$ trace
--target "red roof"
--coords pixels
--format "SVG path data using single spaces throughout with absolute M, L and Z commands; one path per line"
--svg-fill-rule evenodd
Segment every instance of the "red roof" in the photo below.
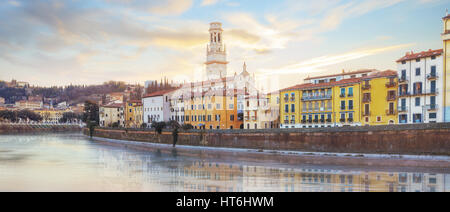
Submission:
M 331 87 L 337 85 L 352 84 L 360 82 L 361 78 L 349 78 L 351 79 L 346 79 L 334 82 L 321 83 L 315 84 L 309 83 L 296 85 L 285 89 L 282 89 L 281 91 L 298 90 L 315 89 L 325 87 Z
M 433 56 L 437 56 L 442 54 L 443 53 L 443 49 L 431 50 L 431 49 L 427 51 L 423 51 L 419 53 L 407 52 L 404 57 L 403 57 L 396 61 L 396 62 L 400 62 L 412 60 L 429 57 Z
M 365 79 L 369 79 L 385 77 L 394 77 L 398 76 L 397 73 L 397 71 L 391 70 L 387 70 L 385 71 L 374 73 L 366 77 L 361 78 L 364 80 Z
M 147 94 L 142 98 L 147 98 L 151 97 L 162 96 L 166 94 L 174 91 L 178 89 L 179 88 L 175 88 L 175 89 L 162 90 L 158 91 L 148 94 Z
M 119 108 L 123 107 L 123 104 L 121 103 L 109 103 L 111 104 L 103 105 L 100 107 L 111 108 Z
M 367 73 L 377 71 L 374 69 L 363 69 L 365 70 L 360 70 L 356 71 L 343 73 L 330 75 L 321 76 L 313 77 L 309 77 L 304 80 L 306 80 L 317 79 L 333 77 L 340 76 L 350 75 L 357 74 Z

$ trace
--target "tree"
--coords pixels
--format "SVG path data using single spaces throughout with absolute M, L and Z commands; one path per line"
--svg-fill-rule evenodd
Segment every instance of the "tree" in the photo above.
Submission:
M 83 122 L 87 123 L 86 124 L 94 122 L 97 127 L 99 124 L 99 108 L 97 104 L 93 102 L 89 101 L 86 101 L 83 115 Z
M 65 112 L 64 114 L 63 112 L 63 117 L 58 121 L 61 123 L 74 123 L 83 118 L 80 116 L 82 115 L 71 112 Z
M 162 134 L 162 130 L 166 127 L 166 123 L 164 122 L 153 122 L 151 126 L 151 127 L 155 129 L 155 132 L 159 133 L 157 134 Z
M 36 121 L 37 122 L 42 121 L 42 117 L 38 114 L 32 111 L 28 110 L 22 110 L 17 112 L 17 118 L 24 120 Z
M 17 113 L 15 111 L 3 110 L 1 111 L 0 112 L 0 117 L 5 120 L 8 120 L 10 122 L 16 122 L 17 120 Z
M 194 128 L 195 127 L 191 124 L 183 124 L 182 127 L 183 130 L 190 130 Z

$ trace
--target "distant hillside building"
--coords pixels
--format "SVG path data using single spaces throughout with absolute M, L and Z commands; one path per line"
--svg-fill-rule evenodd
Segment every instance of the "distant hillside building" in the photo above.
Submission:
M 43 108 L 43 102 L 41 101 L 34 101 L 22 100 L 20 101 L 16 101 L 15 106 L 19 109 L 31 109 L 29 110 L 39 109 Z

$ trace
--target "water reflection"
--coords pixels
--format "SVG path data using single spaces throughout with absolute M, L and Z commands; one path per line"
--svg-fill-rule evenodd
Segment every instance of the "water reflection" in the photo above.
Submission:
M 222 162 L 224 158 L 218 159 L 209 159 L 183 156 L 175 150 L 168 154 L 162 153 L 159 149 L 152 152 L 137 151 L 120 147 L 110 146 L 93 142 L 80 135 L 73 135 L 50 134 L 46 135 L 20 136 L 0 136 L 0 191 L 148 191 L 243 192 L 275 191 L 288 192 L 308 192 L 312 191 L 331 192 L 368 192 L 372 191 L 387 192 L 450 192 L 450 175 L 445 173 L 417 172 L 402 172 L 400 167 L 397 171 L 388 171 L 368 170 L 342 167 L 310 166 L 286 166 L 282 164 L 269 164 L 250 162 Z M 7 161 L 15 158 L 21 158 L 13 163 Z M 27 155 L 23 159 L 18 156 Z

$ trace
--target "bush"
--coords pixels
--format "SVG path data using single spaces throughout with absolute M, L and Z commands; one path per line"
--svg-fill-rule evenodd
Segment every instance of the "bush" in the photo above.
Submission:
M 148 128 L 147 127 L 147 123 L 142 123 L 140 127 L 144 129 Z
M 112 128 L 119 128 L 119 123 L 116 122 L 112 124 Z
M 163 129 L 166 127 L 166 123 L 164 122 L 153 122 L 151 126 L 151 127 L 155 129 L 155 131 L 159 134 L 161 134 Z

